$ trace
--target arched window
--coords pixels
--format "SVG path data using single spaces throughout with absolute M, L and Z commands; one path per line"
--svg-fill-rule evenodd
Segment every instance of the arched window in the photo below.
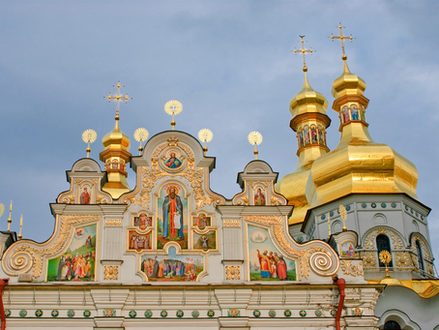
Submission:
M 384 265 L 379 258 L 379 255 L 381 251 L 386 250 L 390 253 L 391 253 L 390 241 L 388 237 L 386 235 L 382 234 L 381 234 L 376 237 L 377 250 L 379 263 L 380 268 L 381 267 L 385 267 L 385 263 Z M 390 267 L 393 267 L 393 261 L 389 261 L 391 262 L 387 265 Z
M 401 328 L 399 324 L 397 323 L 399 322 L 393 321 L 388 321 L 384 324 L 384 328 L 382 329 L 395 330 L 401 330 Z
M 416 240 L 416 244 L 415 242 L 417 253 L 418 261 L 418 265 L 419 269 L 423 271 L 425 270 L 424 266 L 423 257 L 422 248 L 419 240 Z

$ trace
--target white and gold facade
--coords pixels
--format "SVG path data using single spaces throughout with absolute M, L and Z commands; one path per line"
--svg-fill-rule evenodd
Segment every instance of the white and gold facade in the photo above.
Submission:
M 60 194 L 50 208 L 56 219 L 53 235 L 43 243 L 3 236 L 5 250 L 2 256 L 0 274 L 10 280 L 3 293 L 7 328 L 124 329 L 158 328 L 175 329 L 328 329 L 335 326 L 336 318 L 345 329 L 383 329 L 391 320 L 409 329 L 419 329 L 437 326 L 429 319 L 439 301 L 439 282 L 435 279 L 427 223 L 428 207 L 419 202 L 416 195 L 417 171 L 411 163 L 387 146 L 373 142 L 367 130 L 365 82 L 348 70 L 345 54 L 343 74 L 333 83 L 334 109 L 339 115 L 341 138 L 338 146 L 330 151 L 325 140 L 330 120 L 326 114 L 327 100 L 311 88 L 304 61 L 304 88 L 290 101 L 291 127 L 296 133 L 298 164 L 295 170 L 277 182 L 278 174 L 263 160 L 250 161 L 237 176 L 241 191 L 229 200 L 210 190 L 210 175 L 215 166 L 215 158 L 206 156 L 206 149 L 191 135 L 174 129 L 158 133 L 147 141 L 139 156 L 131 156 L 129 138 L 120 130 L 118 110 L 114 129 L 104 137 L 100 158 L 105 168 L 91 158 L 79 159 L 67 173 L 70 189 Z M 344 300 L 340 306 L 341 291 L 333 282 L 334 274 L 345 281 Z M 416 317 L 417 305 L 410 307 L 418 299 L 427 299 L 422 310 L 424 321 Z M 127 183 L 128 163 L 136 174 L 135 187 L 131 189 Z M 384 264 L 380 261 L 379 253 L 386 249 L 392 257 Z M 120 94 L 107 96 L 109 100 L 129 100 Z M 411 293 L 419 298 L 410 300 Z

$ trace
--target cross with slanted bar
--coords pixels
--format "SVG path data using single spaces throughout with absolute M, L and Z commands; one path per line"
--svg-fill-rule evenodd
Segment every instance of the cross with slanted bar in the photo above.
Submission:
M 352 35 L 348 36 L 344 36 L 342 31 L 343 27 L 342 26 L 340 22 L 338 27 L 339 29 L 339 34 L 338 36 L 334 36 L 331 32 L 330 40 L 338 39 L 341 41 L 342 53 L 342 60 L 346 61 L 347 57 L 345 53 L 344 40 L 348 40 L 352 41 L 354 38 L 353 39 Z
M 306 62 L 306 55 L 307 53 L 311 54 L 315 51 L 311 49 L 306 49 L 304 46 L 304 35 L 299 35 L 300 39 L 301 47 L 300 49 L 295 49 L 292 51 L 296 54 L 300 53 L 302 55 L 303 59 L 303 71 L 305 72 L 307 71 Z

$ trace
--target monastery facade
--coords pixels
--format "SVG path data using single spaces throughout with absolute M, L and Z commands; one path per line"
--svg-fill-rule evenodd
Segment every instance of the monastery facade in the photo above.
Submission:
M 328 103 L 322 95 L 311 88 L 304 61 L 304 87 L 290 102 L 291 128 L 297 135 L 298 165 L 294 171 L 280 179 L 267 162 L 257 159 L 248 163 L 237 176 L 242 191 L 229 200 L 210 189 L 210 174 L 215 166 L 215 158 L 207 156 L 207 149 L 191 134 L 173 129 L 162 132 L 148 139 L 136 157 L 130 153 L 130 139 L 121 130 L 117 111 L 114 129 L 103 138 L 102 163 L 87 157 L 76 161 L 67 173 L 70 188 L 60 194 L 50 206 L 55 219 L 55 230 L 44 244 L 18 238 L 15 232 L 1 232 L 1 285 L 3 306 L 0 310 L 2 325 L 12 329 L 173 329 L 439 329 L 439 282 L 435 276 L 427 220 L 430 210 L 416 196 L 417 172 L 413 164 L 385 144 L 374 142 L 368 132 L 366 83 L 349 70 L 343 47 L 343 72 L 333 83 L 333 108 L 339 116 L 340 143 L 331 151 L 326 143 L 326 130 L 331 121 L 326 114 Z M 129 165 L 136 176 L 135 188 L 130 188 L 127 180 Z M 121 102 L 122 94 L 108 96 Z M 173 103 L 170 111 L 174 114 L 178 103 Z M 307 53 L 302 43 L 301 53 Z

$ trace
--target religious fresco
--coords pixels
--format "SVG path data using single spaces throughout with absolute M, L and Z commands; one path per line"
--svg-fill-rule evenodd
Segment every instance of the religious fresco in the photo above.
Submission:
M 209 227 L 212 225 L 212 221 L 211 217 L 205 214 L 205 213 L 201 213 L 194 217 L 193 218 L 193 223 L 192 221 L 193 227 L 200 229 L 198 230 L 203 230 L 207 227 Z
M 128 249 L 140 251 L 140 250 L 151 249 L 151 232 L 146 234 L 141 234 L 139 233 L 135 230 L 129 230 L 128 235 Z
M 135 217 L 134 218 L 133 225 L 141 230 L 144 230 L 152 226 L 152 217 L 151 217 L 144 213 L 141 213 L 139 216 Z
M 81 189 L 80 194 L 79 201 L 80 199 L 80 204 L 90 204 L 91 200 L 91 194 L 92 190 L 90 186 L 86 185 L 84 185 Z
M 267 229 L 249 225 L 248 228 L 248 238 L 249 259 L 250 281 L 279 281 L 283 280 L 294 281 L 297 279 L 296 274 L 296 266 L 295 261 L 287 258 L 276 248 L 271 240 Z
M 261 187 L 257 187 L 255 190 L 254 197 L 254 205 L 259 206 L 265 206 L 266 204 L 265 190 L 262 188 Z
M 341 258 L 342 257 L 349 257 L 353 258 L 355 257 L 355 253 L 353 243 L 349 241 L 341 244 L 340 251 Z
M 316 145 L 314 144 L 326 145 L 326 139 L 325 134 L 324 127 L 320 125 L 316 126 L 314 124 L 310 126 L 306 125 L 301 129 L 299 129 L 297 133 L 300 148 L 301 147 L 303 147 L 307 145 Z M 349 120 L 349 116 L 348 114 L 348 118 Z
M 48 261 L 47 276 L 47 281 L 94 281 L 96 272 L 95 268 L 96 244 L 96 224 L 85 226 L 86 227 L 77 228 L 70 244 L 66 251 L 62 255 Z
M 343 124 L 348 122 L 349 121 L 365 121 L 365 112 L 363 107 L 359 108 L 357 104 L 352 104 L 348 107 L 349 106 L 344 106 L 341 110 L 340 118 L 341 118 Z
M 183 163 L 180 155 L 177 151 L 173 150 L 172 150 L 168 152 L 167 156 L 163 158 L 163 163 L 167 169 L 176 169 L 180 168 Z
M 193 248 L 199 250 L 216 250 L 217 247 L 216 242 L 216 231 L 209 231 L 209 232 L 202 234 L 201 234 L 194 232 L 193 235 Z
M 157 234 L 157 249 L 163 249 L 164 245 L 169 242 L 177 242 L 183 250 L 188 248 L 188 239 L 187 216 L 188 212 L 187 207 L 188 203 L 187 199 L 184 195 L 184 189 L 178 184 L 172 183 L 166 185 L 162 188 L 157 202 L 158 204 L 157 227 L 158 225 Z
M 204 271 L 204 261 L 202 256 L 198 255 L 181 255 L 177 254 L 176 248 L 173 246 L 169 247 L 167 255 L 144 255 L 141 259 L 141 270 L 147 277 L 149 281 L 196 281 L 199 274 Z

